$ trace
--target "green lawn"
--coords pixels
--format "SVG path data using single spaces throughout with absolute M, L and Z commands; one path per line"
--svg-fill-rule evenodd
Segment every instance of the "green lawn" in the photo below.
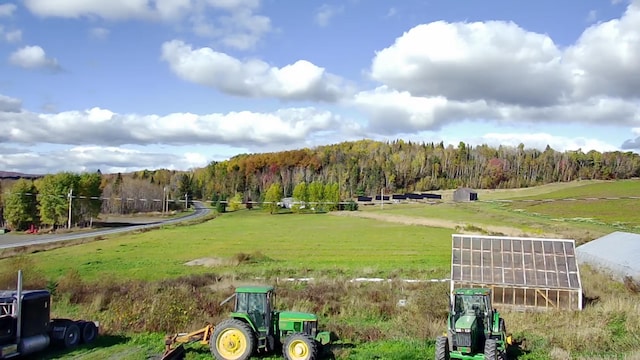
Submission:
M 75 268 L 85 280 L 92 281 L 102 278 L 156 280 L 213 270 L 199 266 L 184 266 L 186 262 L 201 258 L 219 258 L 224 263 L 213 271 L 289 277 L 316 275 L 381 276 L 435 273 L 443 276 L 448 269 L 450 258 L 451 229 L 419 227 L 362 219 L 332 216 L 328 214 L 309 215 L 285 214 L 272 216 L 264 212 L 243 210 L 233 213 L 227 213 L 206 223 L 190 226 L 171 226 L 164 229 L 102 240 L 28 255 L 29 259 L 46 278 L 55 279 Z M 257 264 L 246 263 L 239 266 L 228 264 L 239 254 L 260 254 L 265 258 Z M 0 260 L 0 267 L 11 260 Z

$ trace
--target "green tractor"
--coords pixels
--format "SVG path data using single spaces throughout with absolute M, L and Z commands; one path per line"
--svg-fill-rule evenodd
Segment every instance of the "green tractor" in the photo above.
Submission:
M 274 288 L 270 286 L 244 286 L 236 288 L 236 292 L 220 304 L 223 305 L 229 301 L 235 299 L 235 305 L 230 317 L 215 326 L 209 325 L 197 331 L 186 334 L 177 334 L 167 337 L 165 342 L 166 350 L 162 358 L 164 360 L 184 359 L 184 349 L 182 344 L 199 341 L 203 344 L 208 344 L 212 354 L 217 360 L 247 360 L 253 355 L 259 353 L 271 353 L 281 349 L 286 360 L 316 360 L 321 346 L 328 344 L 334 340 L 334 335 L 330 332 L 325 331 L 319 332 L 317 328 L 318 322 L 317 316 L 309 313 L 274 310 L 275 296 Z
M 447 332 L 445 336 L 441 336 L 436 339 L 435 360 L 455 359 L 472 360 L 484 359 L 489 360 L 506 359 L 506 348 L 511 340 L 506 334 L 505 323 L 497 310 L 492 307 L 491 300 L 491 290 L 484 288 L 469 288 L 465 289 L 456 289 L 453 293 L 453 302 L 450 306 L 448 321 Z

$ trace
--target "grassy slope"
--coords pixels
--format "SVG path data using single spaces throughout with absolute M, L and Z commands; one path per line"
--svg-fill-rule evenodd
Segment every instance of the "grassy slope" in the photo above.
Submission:
M 85 280 L 92 281 L 101 278 L 156 280 L 209 271 L 202 267 L 187 267 L 183 263 L 200 258 L 220 258 L 230 265 L 216 267 L 217 272 L 244 272 L 263 275 L 291 277 L 335 272 L 352 276 L 388 276 L 393 273 L 406 275 L 439 270 L 441 276 L 448 267 L 451 230 L 412 226 L 354 218 L 337 218 L 326 214 L 312 215 L 287 214 L 272 216 L 264 212 L 243 210 L 235 213 L 229 213 L 209 222 L 188 227 L 174 226 L 158 231 L 151 231 L 27 255 L 47 278 L 57 278 L 71 269 L 79 270 Z M 233 260 L 239 253 L 259 253 L 272 260 L 255 266 L 245 265 L 239 268 L 233 265 Z M 0 266 L 9 262 L 11 260 L 0 260 Z
M 71 269 L 78 269 L 86 281 L 94 282 L 107 276 L 119 279 L 133 278 L 151 280 L 212 271 L 205 268 L 183 266 L 184 262 L 203 257 L 236 258 L 238 253 L 260 253 L 272 260 L 255 264 L 225 265 L 212 269 L 217 273 L 235 274 L 247 278 L 254 276 L 313 276 L 343 279 L 353 276 L 370 276 L 435 277 L 447 273 L 450 256 L 450 234 L 455 230 L 402 225 L 369 220 L 321 215 L 267 215 L 254 210 L 227 214 L 210 222 L 189 227 L 174 227 L 29 255 L 29 260 L 48 279 L 56 279 Z M 444 324 L 430 319 L 430 313 L 440 307 L 437 287 L 419 287 L 410 292 L 403 286 L 368 285 L 342 289 L 344 296 L 335 299 L 344 303 L 336 311 L 293 300 L 293 295 L 302 290 L 311 295 L 305 285 L 281 284 L 283 307 L 316 312 L 329 327 L 359 338 L 372 339 L 353 348 L 339 351 L 338 358 L 351 359 L 413 359 L 433 351 L 432 337 L 444 328 Z M 601 355 L 633 351 L 640 340 L 640 297 L 585 269 L 583 279 L 587 297 L 599 299 L 581 313 L 531 314 L 505 313 L 509 329 L 527 338 L 534 352 L 520 356 L 521 360 L 532 359 L 565 358 L 570 355 L 597 353 Z M 612 223 L 593 223 L 577 221 L 558 222 L 554 213 L 560 207 L 560 214 L 566 219 L 590 217 L 589 212 L 609 206 L 613 212 L 612 219 L 623 219 L 628 223 L 639 223 L 638 216 L 627 211 L 618 200 L 606 200 L 585 206 L 573 206 L 568 201 L 532 205 L 536 210 L 512 211 L 530 203 L 519 202 L 504 206 L 483 202 L 458 206 L 451 204 L 416 207 L 409 205 L 386 207 L 384 212 L 396 212 L 411 216 L 453 218 L 482 228 L 483 224 L 509 225 L 522 228 L 556 232 L 564 227 L 570 233 L 590 232 L 592 238 L 616 229 Z M 640 191 L 639 181 L 619 182 L 586 182 L 554 185 L 517 191 L 493 191 L 487 198 L 499 199 L 528 197 L 540 199 L 591 196 L 636 196 Z M 90 359 L 109 356 L 129 358 L 161 349 L 160 336 L 135 335 L 104 347 L 78 351 L 59 358 Z M 399 294 L 415 296 L 415 303 L 404 310 L 385 308 L 385 304 L 393 304 Z M 189 352 L 189 359 L 210 359 L 206 348 Z M 61 302 L 54 310 L 66 314 L 74 314 L 78 310 Z M 320 296 L 316 302 L 331 299 L 334 289 Z M 0 269 L 11 267 L 11 260 L 0 260 Z M 363 211 L 381 211 L 374 208 L 367 208 Z M 391 295 L 384 294 L 390 287 Z

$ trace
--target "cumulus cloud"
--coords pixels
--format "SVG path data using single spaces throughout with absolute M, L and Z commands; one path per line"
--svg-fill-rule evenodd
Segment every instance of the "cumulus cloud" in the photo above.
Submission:
M 619 150 L 614 146 L 598 139 L 579 137 L 570 137 L 554 135 L 542 132 L 536 133 L 487 133 L 475 139 L 471 139 L 470 143 L 481 144 L 497 147 L 501 145 L 506 146 L 516 147 L 521 143 L 526 144 L 526 148 L 533 148 L 543 150 L 548 146 L 557 151 L 575 151 L 580 150 L 586 152 L 593 150 L 602 152 Z
M 10 3 L 6 3 L 4 4 L 0 4 L 0 17 L 5 17 L 12 16 L 17 7 L 15 4 Z
M 269 113 L 256 113 L 248 111 L 232 112 L 224 114 L 216 113 L 199 115 L 190 113 L 174 113 L 166 115 L 150 115 L 118 114 L 106 109 L 94 108 L 83 111 L 69 111 L 50 114 L 39 114 L 18 109 L 20 105 L 15 99 L 3 96 L 0 100 L 0 106 L 6 110 L 0 113 L 0 142 L 6 143 L 29 144 L 44 143 L 74 145 L 125 145 L 129 144 L 146 145 L 158 144 L 177 145 L 191 145 L 195 144 L 214 145 L 262 145 L 272 143 L 289 144 L 301 141 L 315 132 L 329 131 L 336 128 L 340 118 L 330 112 L 309 107 L 283 109 Z
M 19 99 L 17 99 L 0 94 L 0 114 L 5 113 L 12 113 L 19 112 L 21 111 L 22 103 Z
M 105 173 L 129 172 L 144 169 L 157 169 L 164 168 L 168 169 L 185 170 L 204 166 L 211 160 L 199 154 L 194 154 L 189 152 L 174 154 L 158 152 L 152 150 L 146 151 L 104 146 L 79 146 L 70 148 L 51 151 L 34 151 L 30 149 L 16 148 L 0 148 L 0 167 L 9 171 L 37 174 L 57 173 L 61 171 L 84 172 L 94 172 L 98 170 Z
M 378 134 L 409 133 L 413 131 L 436 130 L 448 124 L 467 120 L 488 121 L 499 124 L 516 125 L 520 123 L 567 123 L 638 127 L 640 122 L 640 43 L 640 0 L 630 4 L 621 18 L 595 24 L 587 28 L 574 45 L 560 49 L 549 36 L 528 31 L 510 22 L 496 21 L 465 23 L 451 23 L 440 21 L 416 26 L 397 38 L 393 44 L 377 52 L 367 73 L 380 84 L 376 89 L 359 92 L 349 103 L 368 115 L 370 128 Z M 634 146 L 631 141 L 624 146 Z
M 207 47 L 195 49 L 190 45 L 178 40 L 163 43 L 161 58 L 167 62 L 174 73 L 184 80 L 211 87 L 228 94 L 251 97 L 272 97 L 287 100 L 302 100 L 335 101 L 340 98 L 344 89 L 342 80 L 338 77 L 329 73 L 324 69 L 304 60 L 300 60 L 292 64 L 279 68 L 271 66 L 263 61 L 255 59 L 243 61 Z
M 111 20 L 121 20 L 140 19 L 153 21 L 186 22 L 190 24 L 197 35 L 210 37 L 229 47 L 246 50 L 254 47 L 263 35 L 271 31 L 271 23 L 269 18 L 256 13 L 260 5 L 260 0 L 201 0 L 197 1 L 187 0 L 114 0 L 110 1 L 98 0 L 24 0 L 25 7 L 34 14 L 44 17 L 61 17 L 65 18 L 96 17 Z
M 331 20 L 336 16 L 344 12 L 344 6 L 334 6 L 326 4 L 322 4 L 317 10 L 315 14 L 314 19 L 317 24 L 322 27 L 328 26 Z
M 129 171 L 144 168 L 171 168 L 182 169 L 203 166 L 217 156 L 216 160 L 221 160 L 239 152 L 253 152 L 266 149 L 279 150 L 327 143 L 327 139 L 338 140 L 343 128 L 349 128 L 352 123 L 328 111 L 310 107 L 288 108 L 262 113 L 246 111 L 207 114 L 177 113 L 162 115 L 119 114 L 106 109 L 94 108 L 82 111 L 69 111 L 53 113 L 37 113 L 23 109 L 20 100 L 0 94 L 0 145 L 0 167 L 6 170 L 36 173 L 58 172 L 62 170 L 79 171 L 100 169 L 104 172 L 110 169 L 127 169 L 115 171 Z M 170 155 L 166 151 L 181 152 L 181 148 L 189 149 L 199 146 L 207 151 L 182 151 L 181 155 Z M 212 149 L 241 149 L 225 155 L 210 153 Z M 156 150 L 160 144 L 165 151 Z
M 253 48 L 264 35 L 271 31 L 271 22 L 268 17 L 261 15 L 255 14 L 253 9 L 249 8 L 240 8 L 231 11 L 230 15 L 213 18 L 205 13 L 199 13 L 191 17 L 191 19 L 195 33 L 201 36 L 219 40 L 224 45 L 228 47 L 241 50 L 245 50 Z
M 628 150 L 633 150 L 640 151 L 640 127 L 636 127 L 631 129 L 632 135 L 636 137 L 634 138 L 626 140 L 625 140 L 621 146 L 621 149 Z
M 13 65 L 27 69 L 31 69 L 44 68 L 52 70 L 59 70 L 60 68 L 58 62 L 55 58 L 51 58 L 47 56 L 43 48 L 39 46 L 25 46 L 12 53 L 9 57 L 9 62 Z
M 543 107 L 514 105 L 491 102 L 484 100 L 464 101 L 452 100 L 443 96 L 425 97 L 411 95 L 408 91 L 398 91 L 385 86 L 381 86 L 371 91 L 363 91 L 356 94 L 350 104 L 369 115 L 369 130 L 379 134 L 390 135 L 397 133 L 409 133 L 417 131 L 437 130 L 450 123 L 468 120 L 491 121 L 509 125 L 516 125 L 520 123 L 553 123 L 559 121 L 566 123 L 600 124 L 607 123 L 612 125 L 629 126 L 640 124 L 640 104 L 613 98 L 600 98 L 565 104 L 560 104 Z
M 577 42 L 566 51 L 565 60 L 572 73 L 573 89 L 573 95 L 577 98 L 583 98 L 606 95 L 634 99 L 640 98 L 640 44 L 640 1 L 634 1 L 628 7 L 622 18 L 596 24 L 585 30 Z
M 378 52 L 371 64 L 371 78 L 400 91 L 407 91 L 416 96 L 442 96 L 454 100 L 467 101 L 482 100 L 525 105 L 547 105 L 555 103 L 569 87 L 569 77 L 563 73 L 560 51 L 548 36 L 525 31 L 516 24 L 496 21 L 469 23 L 448 23 L 440 21 L 414 27 L 397 39 L 393 45 Z

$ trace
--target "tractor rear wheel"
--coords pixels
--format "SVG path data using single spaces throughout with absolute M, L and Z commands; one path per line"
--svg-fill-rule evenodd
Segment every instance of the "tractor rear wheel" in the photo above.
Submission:
M 440 336 L 436 338 L 435 351 L 435 359 L 438 360 L 449 360 L 450 358 L 450 351 L 448 342 L 448 338 L 445 336 Z
M 283 353 L 286 360 L 315 360 L 318 352 L 316 340 L 308 335 L 300 333 L 289 335 L 286 339 L 283 348 Z
M 487 339 L 485 342 L 484 355 L 484 359 L 487 360 L 498 360 L 498 353 L 496 340 L 492 339 Z
M 234 319 L 227 319 L 216 326 L 210 340 L 210 349 L 214 357 L 219 360 L 248 360 L 253 353 L 256 346 L 256 337 L 250 326 L 240 320 Z

